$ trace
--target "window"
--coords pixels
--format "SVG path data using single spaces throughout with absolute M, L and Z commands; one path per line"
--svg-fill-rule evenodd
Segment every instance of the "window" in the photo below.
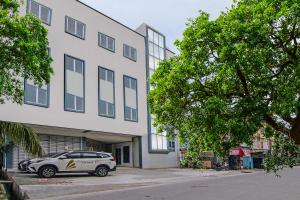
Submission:
M 123 149 L 123 163 L 130 163 L 130 147 L 128 146 L 124 146 Z
M 168 150 L 173 151 L 175 151 L 175 141 L 170 141 L 172 140 L 168 141 Z
M 165 37 L 160 34 L 150 29 L 148 29 L 148 54 L 149 73 L 149 77 L 151 77 L 154 72 L 158 67 L 160 62 L 161 61 L 165 59 Z
M 124 105 L 125 103 L 124 110 L 124 117 L 126 121 L 132 121 L 137 122 L 138 118 L 137 98 L 137 80 L 133 78 L 126 76 L 125 75 L 123 80 L 124 88 Z
M 157 133 L 157 130 L 153 123 L 154 123 L 154 117 L 155 116 L 151 115 L 151 120 L 150 118 L 151 124 L 151 132 L 152 150 L 159 151 L 164 151 L 168 150 L 168 143 L 166 133 Z
M 27 11 L 28 12 L 29 12 L 33 15 L 40 19 L 41 19 L 42 22 L 48 25 L 50 25 L 51 24 L 52 10 L 49 8 L 37 2 L 32 0 L 28 0 Z
M 110 70 L 100 67 L 99 68 L 98 76 L 99 78 L 99 87 L 98 85 L 99 91 L 99 103 L 98 107 L 100 116 L 113 117 L 115 117 L 115 108 L 114 79 L 114 72 Z
M 137 50 L 134 48 L 128 45 L 124 44 L 123 47 L 123 56 L 131 60 L 136 61 L 137 61 Z
M 81 153 L 77 152 L 79 153 L 77 153 L 73 152 L 75 153 L 70 153 L 66 155 L 67 158 L 72 159 L 81 158 Z
M 65 31 L 70 34 L 80 38 L 83 39 L 85 39 L 85 33 L 86 25 L 83 23 L 70 17 L 66 16 L 65 19 Z
M 25 80 L 25 96 L 24 100 L 26 104 L 36 105 L 46 107 L 50 106 L 49 105 L 49 85 L 45 85 L 41 87 L 38 86 L 34 84 L 34 82 L 30 80 Z
M 109 158 L 112 157 L 106 154 L 99 154 L 100 158 Z
M 65 55 L 65 101 L 64 106 L 65 104 L 65 110 L 69 111 L 80 112 L 84 112 L 85 105 L 84 76 L 84 61 L 81 60 L 67 55 Z
M 82 152 L 82 158 L 98 158 L 99 156 L 98 157 L 97 153 L 88 152 L 84 152 L 83 154 Z
M 99 33 L 98 44 L 99 46 L 104 48 L 113 52 L 115 52 L 115 39 L 102 33 Z
M 24 93 L 25 91 L 24 98 L 24 103 L 32 105 L 35 105 L 45 107 L 49 107 L 49 88 L 50 88 L 49 84 L 45 84 L 41 86 L 41 87 L 35 84 L 34 83 L 32 80 L 25 80 L 24 83 Z M 50 48 L 48 48 L 48 53 L 50 56 Z

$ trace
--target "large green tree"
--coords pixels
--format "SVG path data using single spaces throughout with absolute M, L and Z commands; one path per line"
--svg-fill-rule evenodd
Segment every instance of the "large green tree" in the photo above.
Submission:
M 161 129 L 169 130 L 177 129 L 182 139 L 193 144 L 200 145 L 204 149 L 211 149 L 221 154 L 226 153 L 230 147 L 237 146 L 242 143 L 251 144 L 253 135 L 259 128 L 264 128 L 266 137 L 275 137 L 274 151 L 267 161 L 267 170 L 276 170 L 287 165 L 291 166 L 295 165 L 295 156 L 297 152 L 295 144 L 300 144 L 300 45 L 300 0 L 240 0 L 234 2 L 231 8 L 224 12 L 215 20 L 210 20 L 208 13 L 202 12 L 197 18 L 189 20 L 181 41 L 176 41 L 180 54 L 169 60 L 161 63 L 151 80 L 151 84 L 156 87 L 150 93 L 148 98 L 151 112 L 156 115 L 156 122 Z M 171 135 L 174 131 L 169 131 Z
M 23 84 L 25 79 L 33 80 L 35 84 L 42 86 L 41 85 L 49 83 L 53 71 L 50 65 L 52 60 L 48 53 L 47 29 L 41 24 L 41 21 L 32 15 L 28 14 L 21 16 L 18 10 L 22 1 L 16 0 L 0 0 L 0 83 L 0 105 L 8 101 L 20 104 L 23 102 L 24 91 Z M 6 141 L 10 140 L 15 143 L 24 146 L 28 152 L 37 155 L 42 155 L 42 150 L 39 144 L 37 135 L 31 128 L 21 124 L 9 122 L 0 121 L 0 148 L 2 153 L 5 149 L 6 145 Z

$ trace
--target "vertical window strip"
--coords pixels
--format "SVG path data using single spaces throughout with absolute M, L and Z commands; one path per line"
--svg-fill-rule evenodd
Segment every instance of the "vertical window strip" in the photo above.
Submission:
M 115 103 L 114 78 L 114 72 L 110 70 L 100 67 L 99 68 L 99 87 L 99 109 L 99 115 L 102 116 L 111 117 L 115 117 Z M 101 86 L 101 80 L 108 82 L 106 86 L 109 87 L 112 87 L 112 94 L 111 94 L 105 98 L 108 98 L 106 99 L 103 97 L 101 97 L 101 94 L 103 91 L 101 91 L 101 87 L 104 87 L 105 86 Z M 105 110 L 101 110 L 101 108 L 103 108 L 103 103 L 104 104 Z M 109 86 L 109 83 L 113 85 L 111 86 Z M 103 88 L 104 91 L 106 90 Z M 112 105 L 112 107 L 109 106 Z M 106 89 L 108 89 L 107 87 Z M 102 106 L 101 105 L 102 102 Z M 111 95 L 113 96 L 110 96 Z M 103 98 L 105 99 L 102 99 Z

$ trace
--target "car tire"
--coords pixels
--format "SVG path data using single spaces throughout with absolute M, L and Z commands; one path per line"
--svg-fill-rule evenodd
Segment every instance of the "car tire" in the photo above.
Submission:
M 55 176 L 56 172 L 56 171 L 55 167 L 51 166 L 46 166 L 42 167 L 40 170 L 39 168 L 38 175 L 42 178 L 51 178 Z
M 103 166 L 101 166 L 97 168 L 95 172 L 96 175 L 100 177 L 104 177 L 108 175 L 108 171 L 109 171 L 107 167 Z

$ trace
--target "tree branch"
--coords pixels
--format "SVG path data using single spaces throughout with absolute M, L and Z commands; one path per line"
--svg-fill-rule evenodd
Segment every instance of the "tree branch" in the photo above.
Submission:
M 239 78 L 242 84 L 245 94 L 245 96 L 250 96 L 250 92 L 249 92 L 246 79 L 244 75 L 240 69 L 238 67 L 237 71 L 237 75 Z

